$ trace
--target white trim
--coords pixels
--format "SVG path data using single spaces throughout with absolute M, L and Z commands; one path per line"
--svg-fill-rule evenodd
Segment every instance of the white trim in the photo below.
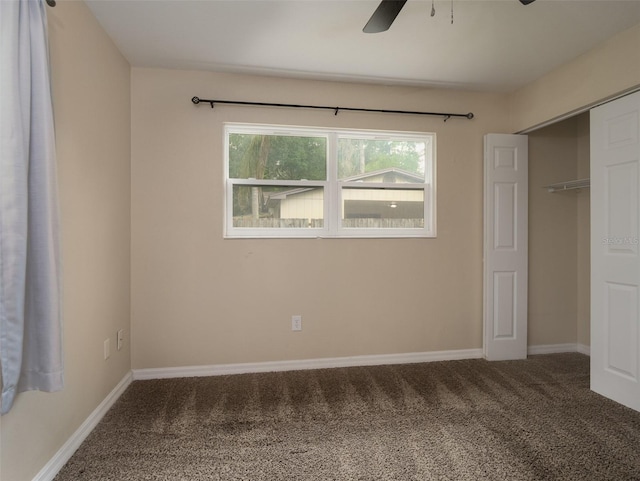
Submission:
M 134 380 L 142 380 L 187 377 L 214 376 L 249 373 L 303 370 L 329 368 L 394 364 L 405 364 L 440 361 L 482 358 L 482 349 L 458 350 L 395 354 L 370 355 L 299 360 L 250 363 L 226 364 L 177 367 L 136 369 L 132 371 Z
M 58 473 L 71 457 L 90 433 L 131 383 L 133 379 L 132 373 L 128 372 L 123 378 L 81 425 L 33 479 L 33 481 L 52 481 Z
M 577 346 L 577 352 L 590 356 L 590 346 L 588 345 L 578 343 Z
M 527 350 L 527 354 L 530 355 L 551 354 L 555 353 L 578 352 L 583 354 L 590 355 L 590 347 L 582 344 L 574 343 L 566 343 L 564 344 L 536 345 L 528 346 Z

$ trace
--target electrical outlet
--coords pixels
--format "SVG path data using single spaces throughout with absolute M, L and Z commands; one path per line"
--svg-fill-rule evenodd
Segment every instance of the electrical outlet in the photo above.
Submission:
M 110 356 L 110 340 L 109 338 L 104 341 L 104 359 L 107 360 Z
M 301 331 L 302 329 L 302 316 L 300 315 L 293 315 L 292 318 L 292 331 Z
M 124 329 L 121 329 L 117 331 L 117 349 L 119 352 L 122 348 L 124 343 Z

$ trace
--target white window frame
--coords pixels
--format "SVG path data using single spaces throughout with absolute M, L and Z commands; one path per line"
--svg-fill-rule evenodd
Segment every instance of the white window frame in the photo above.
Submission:
M 224 204 L 224 237 L 230 239 L 241 238 L 436 238 L 436 133 L 424 132 L 382 131 L 289 126 L 257 124 L 224 123 L 224 158 L 223 167 L 225 199 Z M 326 180 L 283 180 L 237 179 L 229 178 L 229 134 L 244 134 L 325 137 L 327 141 Z M 337 155 L 338 149 L 338 139 L 343 137 L 374 140 L 425 141 L 430 150 L 425 163 L 425 179 L 423 183 L 403 183 L 353 182 L 338 179 Z M 323 188 L 323 208 L 324 220 L 322 228 L 267 228 L 233 227 L 233 186 L 277 186 Z M 342 226 L 342 193 L 345 188 L 387 189 L 400 190 L 420 190 L 424 192 L 424 228 L 351 228 Z

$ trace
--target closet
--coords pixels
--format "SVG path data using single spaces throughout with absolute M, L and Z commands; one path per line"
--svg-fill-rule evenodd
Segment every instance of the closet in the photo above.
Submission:
M 590 297 L 590 200 L 588 183 L 590 163 L 590 116 L 586 113 L 522 135 L 486 134 L 484 140 L 484 230 L 483 253 L 483 351 L 487 360 L 523 359 L 529 354 L 572 351 L 589 352 Z
M 590 162 L 589 111 L 579 115 L 528 133 L 529 143 L 529 165 L 528 294 L 528 344 L 530 354 L 550 352 L 576 346 L 580 352 L 588 353 L 590 344 L 590 191 L 588 185 Z
M 640 412 L 640 215 L 640 91 L 595 106 L 591 111 L 522 135 L 485 134 L 484 221 L 484 291 L 483 300 L 484 354 L 488 360 L 522 359 L 531 354 L 576 351 L 591 355 L 591 389 Z

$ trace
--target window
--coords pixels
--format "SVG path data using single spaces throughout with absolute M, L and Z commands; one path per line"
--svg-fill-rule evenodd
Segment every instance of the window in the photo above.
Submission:
M 225 236 L 231 238 L 254 237 L 435 237 L 435 134 L 380 131 L 360 131 L 236 124 L 226 124 L 225 129 L 225 172 L 226 180 L 225 215 Z

